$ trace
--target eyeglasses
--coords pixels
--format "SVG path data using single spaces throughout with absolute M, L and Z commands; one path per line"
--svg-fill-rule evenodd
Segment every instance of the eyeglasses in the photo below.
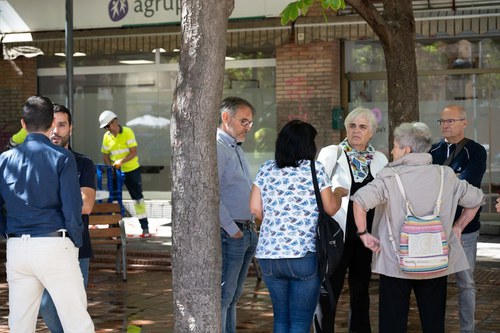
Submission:
M 247 119 L 240 119 L 234 116 L 232 116 L 232 117 L 240 122 L 241 126 L 245 127 L 249 126 L 250 128 L 253 124 L 253 121 L 251 121 Z
M 463 121 L 466 119 L 438 119 L 437 122 L 440 125 L 445 125 L 443 124 L 450 125 L 454 125 L 456 121 Z

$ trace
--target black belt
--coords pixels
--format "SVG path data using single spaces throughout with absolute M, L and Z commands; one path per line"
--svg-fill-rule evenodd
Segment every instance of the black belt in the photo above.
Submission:
M 65 233 L 61 231 L 57 231 L 55 232 L 46 233 L 40 234 L 7 234 L 8 238 L 19 238 L 23 236 L 23 235 L 27 235 L 31 237 L 31 238 L 48 237 L 63 237 Z
M 252 220 L 234 220 L 235 224 L 236 223 L 242 227 L 249 228 L 253 225 L 254 221 Z

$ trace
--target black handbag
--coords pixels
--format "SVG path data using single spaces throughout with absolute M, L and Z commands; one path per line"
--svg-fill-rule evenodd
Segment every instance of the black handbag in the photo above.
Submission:
M 315 193 L 319 214 L 316 230 L 316 252 L 318 260 L 318 266 L 320 278 L 323 286 L 328 293 L 331 309 L 335 309 L 336 305 L 333 288 L 330 282 L 330 278 L 340 262 L 342 256 L 344 245 L 344 233 L 338 222 L 331 216 L 324 211 L 317 179 L 315 167 L 315 162 L 311 160 L 311 170 Z

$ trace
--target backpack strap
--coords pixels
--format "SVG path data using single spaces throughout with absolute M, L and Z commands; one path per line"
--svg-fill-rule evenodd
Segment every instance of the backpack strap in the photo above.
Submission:
M 440 167 L 441 174 L 440 185 L 440 189 L 437 200 L 436 201 L 434 214 L 437 215 L 435 216 L 439 215 L 441 203 L 442 194 L 443 190 L 444 180 L 444 169 L 442 165 Z
M 406 203 L 406 207 L 407 211 L 406 214 L 415 216 L 419 218 L 423 218 L 414 213 L 414 212 L 410 203 L 406 196 L 404 188 L 401 179 L 399 175 L 394 168 L 390 168 L 394 171 L 396 181 L 398 185 L 400 192 Z M 438 216 L 440 211 L 441 201 L 443 189 L 444 181 L 444 171 L 443 166 L 439 166 L 440 168 L 440 175 L 441 173 L 440 182 L 440 188 L 438 196 L 436 200 L 435 206 L 434 209 L 434 216 Z
M 387 225 L 389 233 L 388 237 L 396 256 L 397 261 L 399 261 L 399 252 L 397 249 L 395 242 L 395 238 L 394 238 L 392 229 L 391 225 L 391 221 L 389 215 L 387 211 L 388 209 L 385 210 L 385 214 L 387 221 Z M 388 203 L 387 204 L 388 206 Z
M 397 249 L 391 225 L 391 221 L 388 213 L 386 208 L 385 214 L 387 221 L 387 225 L 389 233 L 389 240 L 396 255 L 397 260 L 399 261 L 399 252 Z M 407 207 L 407 215 L 410 215 L 410 213 L 415 216 L 412 211 L 411 206 L 408 200 L 407 200 L 403 185 L 399 175 L 394 168 L 390 168 L 394 171 L 396 180 L 399 188 L 402 195 L 405 200 Z M 444 181 L 444 170 L 443 166 L 440 166 L 441 176 L 440 183 L 440 189 L 437 200 L 435 206 L 434 213 L 435 217 L 439 215 L 442 194 Z

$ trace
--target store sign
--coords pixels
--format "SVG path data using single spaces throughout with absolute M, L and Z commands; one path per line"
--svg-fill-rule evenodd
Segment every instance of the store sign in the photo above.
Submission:
M 109 0 L 108 9 L 110 18 L 113 22 L 117 22 L 125 18 L 130 11 L 131 15 L 136 15 L 143 16 L 147 19 L 152 18 L 156 15 L 163 16 L 170 16 L 178 22 L 180 19 L 180 9 L 181 11 L 179 0 L 133 0 L 129 2 L 128 0 Z
M 73 13 L 74 29 L 111 28 L 115 27 L 172 23 L 180 23 L 181 7 L 180 0 L 73 0 L 74 15 Z M 65 0 L 0 0 L 0 33 L 64 30 L 65 25 Z M 230 18 L 275 17 L 293 0 L 235 0 L 235 7 Z M 208 11 L 212 8 L 204 8 L 204 2 L 200 1 L 201 10 Z

